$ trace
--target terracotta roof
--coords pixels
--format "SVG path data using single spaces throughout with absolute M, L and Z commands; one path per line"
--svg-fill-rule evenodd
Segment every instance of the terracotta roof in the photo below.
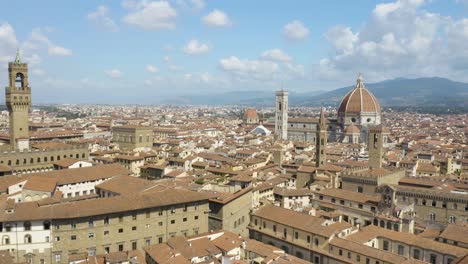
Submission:
M 46 178 L 44 177 L 57 179 L 57 185 L 63 185 L 87 181 L 92 181 L 102 179 L 110 178 L 121 175 L 129 175 L 129 171 L 119 164 L 109 164 L 107 165 L 100 165 L 88 167 L 51 171 L 26 174 L 18 175 L 9 175 L 0 177 L 0 190 L 6 190 L 10 186 L 17 183 L 27 180 L 33 177 Z
M 250 108 L 249 108 L 245 110 L 244 114 L 244 118 L 249 118 L 253 119 L 258 118 L 258 115 L 256 109 Z
M 316 192 L 317 194 L 322 195 L 338 198 L 338 199 L 349 200 L 361 203 L 372 203 L 376 204 L 377 203 L 381 200 L 381 196 L 379 195 L 372 195 L 345 190 L 343 189 L 324 189 Z
M 32 177 L 28 180 L 27 181 L 23 188 L 23 189 L 37 191 L 52 192 L 54 191 L 57 184 L 57 179 L 53 178 L 41 177 L 39 177 L 35 176 L 37 177 Z
M 419 247 L 428 250 L 458 257 L 468 254 L 468 249 L 462 248 L 448 244 L 441 243 L 436 241 L 412 234 L 403 232 L 398 232 L 383 228 L 371 225 L 363 227 L 360 232 L 355 233 L 348 236 L 347 239 L 360 243 L 365 243 L 375 238 L 385 238 L 389 239 L 410 245 Z
M 49 205 L 39 206 L 37 202 L 27 202 L 14 204 L 14 213 L 4 213 L 0 214 L 0 221 L 4 222 L 21 221 L 29 220 L 29 221 L 49 219 L 69 219 L 86 217 L 138 210 L 199 201 L 207 201 L 207 195 L 183 189 L 170 189 L 166 188 L 158 191 L 138 193 L 130 195 L 122 195 L 104 198 L 75 201 Z M 5 203 L 0 206 L 0 210 L 5 210 Z
M 54 165 L 57 165 L 61 167 L 68 167 L 76 163 L 77 162 L 81 161 L 80 160 L 73 158 L 65 158 L 60 160 L 59 160 L 55 162 L 54 161 Z
M 266 205 L 253 213 L 253 215 L 288 226 L 295 228 L 314 234 L 320 235 L 326 237 L 331 236 L 336 230 L 328 226 L 321 225 L 324 221 L 324 220 L 313 216 L 297 212 L 287 209 L 272 205 Z M 291 221 L 292 218 L 295 221 Z
M 468 244 L 468 235 L 467 237 L 468 231 L 468 227 L 466 226 L 459 225 L 449 224 L 440 235 L 441 238 Z
M 345 134 L 358 134 L 360 133 L 360 129 L 356 126 L 352 124 L 348 126 L 347 126 L 345 130 Z
M 381 111 L 380 105 L 374 95 L 364 87 L 361 79 L 359 79 L 354 89 L 349 92 L 342 100 L 338 109 L 338 113 L 359 113 L 363 112 L 372 113 L 380 113 Z

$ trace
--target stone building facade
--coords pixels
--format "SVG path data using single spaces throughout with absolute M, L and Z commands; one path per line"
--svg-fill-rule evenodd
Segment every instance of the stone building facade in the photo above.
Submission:
M 137 126 L 129 125 L 124 126 L 116 126 L 112 128 L 113 142 L 119 144 L 120 148 L 124 150 L 145 149 L 153 147 L 153 131 L 151 127 Z
M 77 201 L 66 203 L 51 203 L 46 200 L 38 203 L 20 203 L 6 208 L 0 215 L 0 235 L 1 241 L 0 250 L 8 250 L 14 257 L 16 262 L 43 263 L 68 263 L 68 255 L 78 253 L 86 253 L 91 256 L 104 253 L 140 249 L 151 244 L 166 242 L 169 237 L 178 235 L 191 236 L 208 231 L 208 201 L 206 195 L 184 190 L 167 190 L 145 194 L 136 194 L 132 197 L 124 196 L 119 196 Z

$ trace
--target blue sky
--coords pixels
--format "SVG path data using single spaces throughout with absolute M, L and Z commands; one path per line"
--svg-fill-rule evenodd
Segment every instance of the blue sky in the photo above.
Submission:
M 468 0 L 320 1 L 235 1 L 184 0 L 163 1 L 137 0 L 119 1 L 0 1 L 0 84 L 6 86 L 6 64 L 13 59 L 17 46 L 21 49 L 22 57 L 30 66 L 30 84 L 34 91 L 33 101 L 39 103 L 55 102 L 68 103 L 154 103 L 165 97 L 239 90 L 243 91 L 260 90 L 274 91 L 282 86 L 286 89 L 299 92 L 333 89 L 353 84 L 358 72 L 363 72 L 365 81 L 371 82 L 400 77 L 438 76 L 468 82 Z

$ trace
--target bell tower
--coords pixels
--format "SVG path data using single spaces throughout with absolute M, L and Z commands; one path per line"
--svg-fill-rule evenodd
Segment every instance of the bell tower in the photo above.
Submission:
M 382 163 L 384 152 L 384 146 L 383 148 L 385 134 L 389 134 L 385 132 L 388 131 L 385 127 L 381 126 L 377 126 L 375 127 L 371 127 L 369 130 L 369 140 L 368 144 L 369 160 L 369 167 L 373 169 L 381 168 L 382 167 Z
M 5 90 L 6 105 L 9 111 L 10 129 L 10 144 L 12 149 L 19 150 L 29 149 L 29 124 L 28 115 L 31 103 L 31 90 L 28 81 L 28 67 L 26 63 L 22 63 L 20 57 L 19 50 L 18 50 L 14 61 L 8 64 L 9 81 L 9 85 Z
M 318 167 L 322 166 L 326 164 L 326 155 L 327 133 L 327 127 L 325 114 L 324 109 L 322 106 L 320 113 L 319 124 L 317 125 L 316 144 L 316 167 Z
M 278 137 L 279 139 L 283 140 L 287 140 L 287 133 L 288 111 L 288 91 L 282 90 L 278 91 L 276 91 L 276 101 L 275 124 L 275 133 Z

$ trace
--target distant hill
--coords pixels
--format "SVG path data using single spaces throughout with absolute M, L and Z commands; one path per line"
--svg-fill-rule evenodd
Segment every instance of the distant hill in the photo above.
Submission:
M 230 92 L 215 94 L 194 95 L 180 96 L 168 98 L 161 102 L 165 104 L 186 105 L 240 105 L 263 106 L 270 106 L 275 104 L 275 98 L 274 91 L 234 91 Z M 289 92 L 289 98 L 290 104 L 298 105 L 304 97 L 309 98 L 323 93 L 325 91 L 312 91 L 314 92 L 301 93 Z
M 370 90 L 377 98 L 382 106 L 460 106 L 464 107 L 468 106 L 468 83 L 457 82 L 443 78 L 434 77 L 430 78 L 425 78 L 409 79 L 401 78 L 374 83 L 365 84 L 366 88 Z M 325 105 L 338 105 L 343 97 L 348 92 L 354 87 L 352 85 L 347 87 L 341 88 L 328 92 L 302 99 L 297 105 L 308 105 L 312 106 Z
M 449 106 L 468 107 L 468 83 L 457 82 L 443 78 L 434 77 L 430 78 L 422 78 L 412 79 L 400 78 L 374 83 L 365 83 L 366 87 L 376 96 L 382 106 Z M 236 91 L 224 93 L 184 96 L 175 97 L 165 100 L 161 103 L 169 104 L 184 105 L 241 105 L 264 106 L 273 106 L 275 98 L 273 91 Z M 322 91 L 315 91 L 303 93 L 289 92 L 289 99 L 290 105 L 301 106 L 315 106 L 326 105 L 337 106 L 345 94 L 351 90 L 354 86 L 349 86 L 326 92 Z

